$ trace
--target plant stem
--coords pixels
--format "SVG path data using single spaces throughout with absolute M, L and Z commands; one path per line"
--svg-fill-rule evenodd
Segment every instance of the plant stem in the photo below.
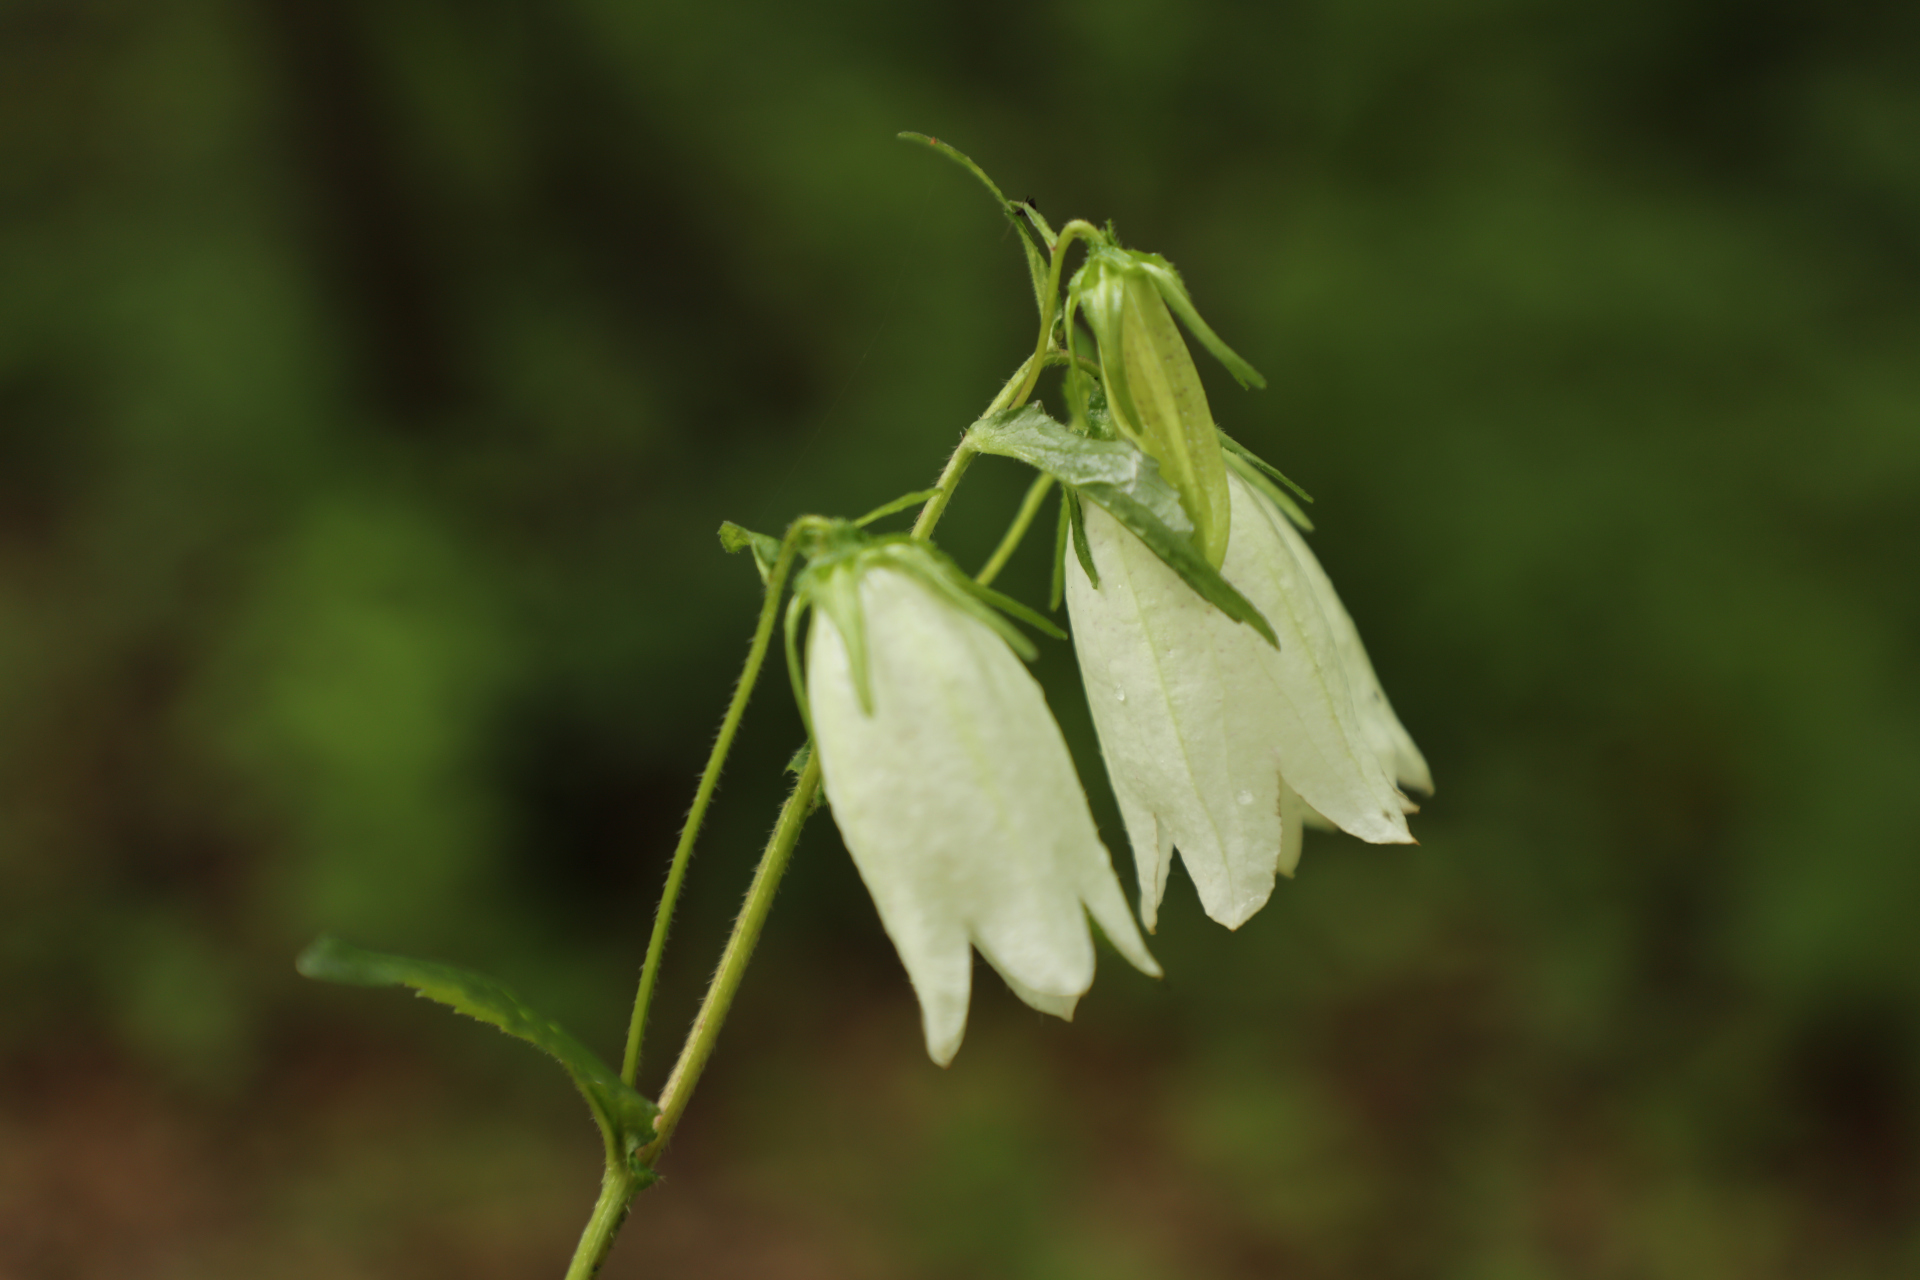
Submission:
M 1053 477 L 1043 472 L 1032 483 L 1015 518 L 994 553 L 976 576 L 976 581 L 983 585 L 990 585 L 1013 554 L 1028 530 L 1053 483 Z
M 797 532 L 803 522 L 797 522 L 789 530 L 774 565 L 768 574 L 761 613 L 744 667 L 706 765 L 675 850 L 656 915 L 629 1024 L 620 1077 L 630 1086 L 636 1082 L 647 1017 L 677 899 L 692 850 L 723 766 L 767 653 L 785 581 L 795 556 Z
M 642 1163 L 651 1164 L 668 1142 L 709 1058 L 758 939 L 783 874 L 810 810 L 822 775 L 818 755 L 810 752 L 808 761 L 782 809 L 715 974 L 685 1044 L 660 1097 L 655 1139 L 637 1154 Z
M 612 1247 L 616 1235 L 626 1218 L 639 1188 L 636 1181 L 623 1165 L 611 1160 L 604 1173 L 601 1192 L 565 1275 L 565 1280 L 589 1280 L 598 1273 Z
M 949 459 L 936 483 L 934 494 L 922 509 L 911 531 L 911 536 L 918 539 L 927 539 L 942 516 L 953 494 L 976 453 L 963 440 Z M 982 413 L 982 418 L 1023 404 L 1030 394 L 1039 369 L 1046 361 L 1043 353 L 1037 353 L 1023 362 Z
M 783 806 L 693 1026 L 661 1094 L 654 1140 L 635 1154 L 638 1163 L 651 1167 L 667 1144 L 712 1053 L 804 824 L 814 807 L 822 776 L 818 755 L 810 752 L 807 763 Z M 773 621 L 796 548 L 797 535 L 813 521 L 805 516 L 790 526 L 774 568 L 769 572 L 765 600 L 749 654 L 677 848 L 656 919 L 630 1025 L 622 1076 L 631 1085 L 635 1080 L 646 1017 L 674 903 L 692 847 L 723 762 L 770 643 Z M 566 1274 L 566 1280 L 589 1280 L 598 1273 L 643 1184 L 610 1152 L 600 1195 Z M 911 536 L 929 538 L 974 454 L 963 443 L 948 460 L 934 493 L 917 517 Z M 1025 403 L 1039 368 L 1061 354 L 1041 350 L 1024 362 L 998 393 L 982 417 Z M 1029 525 L 1045 490 L 1036 483 L 1016 523 Z M 999 568 L 991 565 L 981 576 L 988 581 Z
M 1099 229 L 1082 219 L 1074 219 L 1061 227 L 1052 246 L 1048 279 L 1044 289 L 1040 332 L 1032 360 L 1022 367 L 1026 377 L 1014 404 L 1023 403 L 1030 394 L 1049 346 L 1057 308 L 1061 274 L 1067 250 L 1073 240 L 1081 238 L 1097 241 L 1106 239 Z

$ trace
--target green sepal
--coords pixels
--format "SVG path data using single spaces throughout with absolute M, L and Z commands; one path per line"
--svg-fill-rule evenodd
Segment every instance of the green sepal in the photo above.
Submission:
M 1064 597 L 1065 575 L 1064 567 L 1066 550 L 1070 539 L 1071 514 L 1070 510 L 1073 500 L 1072 492 L 1062 486 L 1060 490 L 1060 500 L 1055 541 L 1051 563 L 1051 577 L 1049 593 L 1049 612 L 1058 612 Z
M 1264 459 L 1220 430 L 1216 424 L 1216 431 L 1227 453 L 1238 456 L 1288 488 L 1303 501 L 1310 504 L 1314 502 L 1313 497 L 1301 486 Z
M 832 621 L 840 635 L 847 654 L 850 673 L 863 713 L 871 715 L 873 706 L 866 640 L 864 611 L 859 598 L 858 575 L 849 566 L 837 564 L 809 584 L 808 593 L 815 608 L 825 612 Z
M 1177 495 L 1152 459 L 1122 441 L 1102 441 L 1079 435 L 1051 419 L 1039 407 L 1032 405 L 979 420 L 967 432 L 966 443 L 979 452 L 1016 458 L 1052 475 L 1084 499 L 1096 503 L 1127 528 L 1202 597 L 1235 620 L 1247 624 L 1277 648 L 1278 639 L 1264 616 L 1215 569 L 1191 543 L 1192 526 Z M 1075 548 L 1091 580 L 1098 584 L 1083 531 L 1076 531 Z
M 1124 312 L 1124 270 L 1115 266 L 1108 253 L 1092 252 L 1069 281 L 1069 314 L 1082 307 L 1093 333 L 1103 373 L 1102 381 L 1108 400 L 1116 409 L 1123 431 L 1143 451 L 1148 442 L 1134 434 L 1144 429 L 1141 415 L 1134 401 L 1124 370 L 1122 328 Z
M 1297 527 L 1309 533 L 1315 527 L 1291 496 L 1279 489 L 1257 465 L 1257 459 L 1252 459 L 1230 449 L 1222 452 L 1228 468 L 1267 499 Z
M 1225 344 L 1198 313 L 1178 273 L 1168 261 L 1158 255 L 1140 253 L 1135 256 L 1169 308 L 1210 353 L 1225 366 L 1241 387 L 1263 389 L 1268 385 L 1263 375 Z
M 1085 532 L 1084 517 L 1078 492 L 1069 490 L 1071 497 L 1070 519 L 1071 523 L 1071 534 L 1075 553 L 1091 585 L 1097 590 L 1099 586 L 1099 576 Z
M 1038 612 L 973 580 L 930 542 L 900 534 L 870 537 L 841 521 L 826 532 L 815 559 L 801 575 L 786 611 L 785 643 L 790 676 L 803 719 L 812 725 L 797 632 L 806 609 L 825 610 L 842 637 L 861 710 L 870 715 L 873 709 L 864 612 L 859 597 L 860 575 L 874 568 L 887 567 L 911 575 L 950 604 L 994 630 L 1023 660 L 1033 661 L 1039 654 L 1032 642 L 1007 619 L 1011 615 L 1053 638 L 1066 639 L 1066 633 Z
M 869 512 L 865 515 L 851 522 L 855 527 L 864 527 L 878 520 L 927 501 L 938 493 L 939 489 L 927 489 L 906 494 Z
M 1023 622 L 1052 639 L 1064 640 L 1068 638 L 1066 632 L 1036 610 L 961 573 L 957 580 L 959 585 L 995 609 Z
M 778 559 L 781 545 L 780 540 L 747 529 L 731 521 L 725 521 L 719 529 L 719 538 L 724 550 L 729 553 L 737 553 L 743 550 L 750 550 L 763 584 L 768 582 L 773 568 Z
M 490 977 L 451 965 L 362 949 L 324 934 L 301 953 L 294 964 L 299 973 L 313 980 L 367 987 L 401 986 L 533 1045 L 559 1062 L 581 1093 L 602 1133 L 610 1157 L 617 1157 L 635 1175 L 652 1180 L 652 1171 L 637 1162 L 637 1153 L 656 1138 L 654 1123 L 659 1108 L 628 1085 L 599 1057 L 561 1027 L 525 1003 L 516 993 Z
M 897 133 L 899 139 L 925 145 L 967 170 L 989 191 L 1001 208 L 1003 213 L 1019 232 L 1029 270 L 1036 303 L 1042 314 L 1046 313 L 1045 297 L 1049 258 L 1052 248 L 1051 230 L 1039 216 L 1036 209 L 1032 211 L 1034 223 L 1021 215 L 1020 208 L 1031 209 L 1031 205 L 1022 201 L 1019 209 L 971 158 L 950 145 L 930 136 L 911 131 Z
M 784 618 L 784 646 L 790 679 L 797 707 L 807 732 L 811 735 L 810 703 L 806 691 L 803 667 L 798 649 L 798 626 L 810 603 L 806 595 L 797 590 L 789 599 Z
M 1032 200 L 1011 200 L 1010 205 L 1018 213 L 1025 216 L 1032 224 L 1041 241 L 1051 254 L 1057 243 L 1057 234 Z

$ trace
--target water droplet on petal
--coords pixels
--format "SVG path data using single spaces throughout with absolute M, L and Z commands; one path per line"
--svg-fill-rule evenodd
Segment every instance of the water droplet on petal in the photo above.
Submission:
M 1116 692 L 1117 701 L 1124 703 L 1127 699 L 1127 694 L 1122 690 Z
M 1236 800 L 1241 805 L 1252 805 L 1254 797 L 1249 790 L 1242 789 L 1237 793 Z

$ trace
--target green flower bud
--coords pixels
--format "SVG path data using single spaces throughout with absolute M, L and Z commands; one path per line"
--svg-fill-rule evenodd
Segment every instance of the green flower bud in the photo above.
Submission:
M 1199 375 L 1168 307 L 1176 309 L 1193 333 L 1226 364 L 1243 385 L 1264 386 L 1264 379 L 1220 341 L 1197 315 L 1174 269 L 1159 256 L 1099 245 L 1069 284 L 1074 306 L 1086 314 L 1097 341 L 1108 402 L 1118 429 L 1159 464 L 1162 473 L 1176 489 L 1195 527 L 1194 543 L 1215 569 L 1224 562 L 1231 524 L 1225 462 Z

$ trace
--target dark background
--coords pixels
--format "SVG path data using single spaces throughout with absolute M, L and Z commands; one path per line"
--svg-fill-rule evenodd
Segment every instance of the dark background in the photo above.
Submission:
M 983 972 L 967 1044 L 946 1073 L 926 1062 L 911 993 L 828 821 L 810 828 L 709 1077 L 609 1276 L 1165 1278 L 1896 1277 L 1920 1272 L 1920 923 L 1920 684 L 1920 8 L 1904 3 L 1125 0 L 903 5 L 595 0 L 7 0 L 0 4 L 0 1278 L 557 1276 L 596 1188 L 598 1140 L 559 1075 L 521 1046 L 401 996 L 305 985 L 290 958 L 319 929 L 500 974 L 612 1056 L 672 838 L 746 643 L 758 582 L 714 541 L 723 518 L 774 530 L 799 511 L 853 514 L 930 479 L 1033 337 L 1020 252 L 982 192 L 897 129 L 949 138 L 1051 216 L 1101 219 L 1181 265 L 1204 314 L 1273 384 L 1247 394 L 1202 360 L 1218 418 L 1315 492 L 1319 549 L 1440 784 L 1408 850 L 1312 836 L 1300 874 L 1238 935 L 1210 925 L 1176 872 L 1150 982 L 1111 958 L 1072 1028 L 1030 1014 Z M 656 1088 L 768 827 L 799 727 L 776 667 L 749 716 L 680 915 L 644 1087 Z M 970 567 L 990 550 L 1026 479 L 990 460 L 968 481 L 942 539 Z M 1038 665 L 1128 877 L 1068 649 L 1051 644 Z M 1025 548 L 1001 585 L 1043 602 L 1046 537 Z

